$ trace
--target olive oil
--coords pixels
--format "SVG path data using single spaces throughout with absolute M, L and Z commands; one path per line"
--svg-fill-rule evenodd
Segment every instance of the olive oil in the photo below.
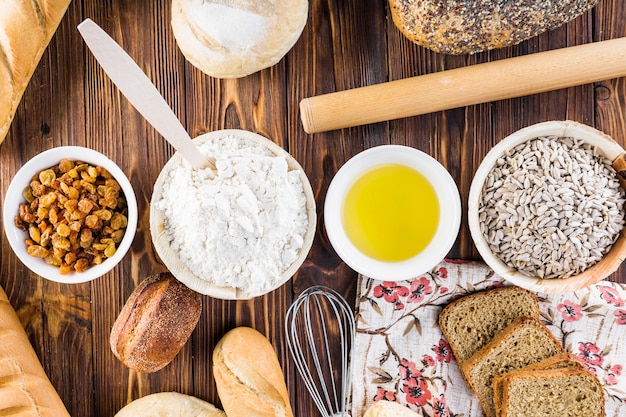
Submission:
M 396 262 L 406 260 L 418 254 L 425 249 L 434 236 L 440 220 L 440 207 L 434 188 L 422 174 L 407 166 L 399 164 L 386 164 L 372 169 L 358 178 L 348 191 L 344 201 L 342 220 L 347 236 L 356 248 L 369 257 L 386 262 Z

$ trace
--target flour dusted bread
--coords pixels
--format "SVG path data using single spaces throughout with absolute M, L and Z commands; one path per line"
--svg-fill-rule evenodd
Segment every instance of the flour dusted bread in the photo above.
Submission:
M 2 0 L 0 4 L 0 144 L 4 140 L 26 87 L 71 0 Z
M 529 372 L 518 372 L 505 379 L 503 383 L 503 397 L 500 411 L 497 417 L 557 417 L 568 416 L 605 417 L 605 402 L 603 389 L 596 377 L 586 370 L 575 367 L 570 368 L 537 370 Z
M 0 286 L 0 416 L 41 417 L 69 417 L 69 414 L 55 389 L 50 382 L 35 352 L 30 344 L 28 337 L 18 317 L 10 303 L 3 289 Z
M 521 317 L 513 322 L 490 342 L 465 362 L 461 364 L 461 369 L 466 380 L 477 396 L 485 412 L 488 417 L 496 417 L 494 399 L 493 382 L 494 378 L 507 372 L 519 369 L 564 352 L 563 348 L 546 327 L 537 319 Z
M 276 64 L 292 47 L 298 39 L 306 23 L 308 14 L 308 0 L 172 0 L 172 27 L 177 43 L 187 60 L 206 74 L 219 78 L 236 78 L 245 76 Z
M 212 404 L 192 396 L 174 392 L 161 392 L 142 397 L 133 401 L 120 410 L 114 417 L 227 417 L 223 411 L 218 409 Z
M 516 44 L 544 32 L 555 28 L 575 18 L 595 5 L 599 0 L 508 0 L 496 1 L 474 0 L 451 0 L 447 1 L 429 0 L 418 1 L 408 0 L 389 0 L 390 7 L 394 23 L 405 36 L 412 41 L 435 51 L 450 54 L 458 54 L 473 53 Z
M 376 402 L 369 407 L 364 414 L 363 417 L 417 417 L 422 415 L 412 410 L 407 407 L 396 402 L 382 400 Z
M 155 372 L 170 363 L 184 345 L 195 328 L 200 317 L 202 307 L 201 296 L 181 283 L 168 273 L 161 273 L 146 278 L 136 287 L 122 309 L 113 326 L 110 337 L 110 348 L 117 358 L 128 367 L 142 373 Z
M 225 334 L 215 347 L 213 353 L 213 372 L 218 393 L 224 410 L 229 417 L 293 417 L 289 397 L 281 368 L 273 347 L 263 334 L 249 327 L 238 327 Z
M 539 308 L 537 296 L 529 291 L 515 286 L 487 290 L 471 294 L 455 300 L 443 309 L 439 317 L 439 324 L 442 331 L 448 341 L 459 364 L 463 363 L 501 332 L 518 317 L 530 317 L 539 318 Z

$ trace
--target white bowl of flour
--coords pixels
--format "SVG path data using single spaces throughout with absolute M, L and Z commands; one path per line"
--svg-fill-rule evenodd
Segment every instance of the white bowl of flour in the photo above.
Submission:
M 150 208 L 150 220 L 151 236 L 157 252 L 172 274 L 193 290 L 219 299 L 248 299 L 265 294 L 279 287 L 291 278 L 304 261 L 311 247 L 316 226 L 316 212 L 314 198 L 310 184 L 303 170 L 296 160 L 275 143 L 255 133 L 241 130 L 221 130 L 202 135 L 193 140 L 201 152 L 216 158 L 217 171 L 195 170 L 177 152 L 165 165 L 155 183 Z

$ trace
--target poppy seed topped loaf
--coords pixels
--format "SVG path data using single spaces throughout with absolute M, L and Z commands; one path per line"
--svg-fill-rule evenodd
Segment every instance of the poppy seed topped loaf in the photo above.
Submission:
M 454 54 L 474 53 L 517 44 L 541 33 L 558 27 L 575 18 L 594 6 L 599 0 L 506 0 L 496 1 L 474 0 L 452 0 L 443 2 L 434 0 L 389 0 L 390 7 L 394 23 L 407 38 L 420 45 L 441 53 Z

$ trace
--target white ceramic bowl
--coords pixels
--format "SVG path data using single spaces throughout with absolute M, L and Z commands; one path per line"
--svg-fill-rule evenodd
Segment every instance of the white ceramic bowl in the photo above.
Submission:
M 268 149 L 275 155 L 284 157 L 290 171 L 298 170 L 306 201 L 306 213 L 308 224 L 301 247 L 296 258 L 291 264 L 278 278 L 271 287 L 265 291 L 258 291 L 247 288 L 221 286 L 208 279 L 204 279 L 195 275 L 185 262 L 181 260 L 178 252 L 171 245 L 170 239 L 167 233 L 165 213 L 155 206 L 155 202 L 161 200 L 165 181 L 171 171 L 182 164 L 182 157 L 180 153 L 175 153 L 162 169 L 155 183 L 150 208 L 150 225 L 152 240 L 158 254 L 165 265 L 176 278 L 192 289 L 203 294 L 222 299 L 250 299 L 267 293 L 280 287 L 292 277 L 306 259 L 312 244 L 316 228 L 316 210 L 314 196 L 309 182 L 304 171 L 297 161 L 281 147 L 272 141 L 258 134 L 248 131 L 232 129 L 210 132 L 193 139 L 196 144 L 218 140 L 229 136 L 233 136 L 262 145 Z
M 382 280 L 395 281 L 409 279 L 420 275 L 432 269 L 447 255 L 457 238 L 461 219 L 461 202 L 457 186 L 450 174 L 438 161 L 425 153 L 411 147 L 395 145 L 382 145 L 363 151 L 352 158 L 341 167 L 330 184 L 326 198 L 324 212 L 326 232 L 333 247 L 337 253 L 347 265 L 364 276 Z M 380 261 L 364 254 L 352 243 L 345 230 L 342 218 L 345 196 L 355 181 L 365 173 L 376 167 L 387 164 L 401 164 L 416 170 L 428 180 L 435 190 L 440 209 L 438 225 L 433 238 L 423 251 L 406 260 L 394 262 Z
M 470 189 L 468 203 L 468 223 L 472 238 L 476 247 L 483 259 L 497 274 L 514 284 L 530 290 L 545 293 L 564 293 L 586 287 L 605 278 L 619 267 L 626 254 L 626 236 L 623 230 L 616 242 L 600 262 L 579 274 L 566 278 L 559 278 L 543 279 L 522 273 L 508 266 L 497 256 L 491 250 L 481 230 L 478 210 L 482 192 L 486 178 L 501 155 L 508 150 L 520 144 L 535 138 L 545 136 L 572 137 L 580 139 L 596 147 L 599 153 L 612 161 L 623 160 L 624 149 L 609 136 L 589 126 L 571 121 L 549 121 L 529 126 L 513 133 L 495 145 L 485 157 L 475 173 Z
M 130 247 L 135 235 L 138 217 L 136 197 L 128 179 L 121 169 L 111 160 L 104 155 L 92 149 L 75 146 L 65 146 L 50 149 L 35 156 L 20 168 L 7 189 L 3 210 L 3 221 L 5 232 L 11 247 L 22 263 L 35 273 L 44 278 L 61 283 L 72 284 L 90 281 L 103 275 L 115 267 L 125 255 Z M 92 266 L 85 271 L 80 273 L 73 271 L 67 274 L 60 274 L 58 267 L 47 264 L 43 259 L 30 256 L 27 252 L 25 241 L 28 237 L 28 232 L 18 229 L 15 225 L 14 219 L 18 214 L 20 204 L 25 202 L 22 192 L 30 184 L 32 177 L 43 170 L 56 165 L 64 158 L 75 161 L 79 160 L 94 166 L 100 165 L 110 172 L 120 185 L 127 201 L 128 209 L 128 224 L 123 238 L 113 256 L 104 260 L 101 264 Z

